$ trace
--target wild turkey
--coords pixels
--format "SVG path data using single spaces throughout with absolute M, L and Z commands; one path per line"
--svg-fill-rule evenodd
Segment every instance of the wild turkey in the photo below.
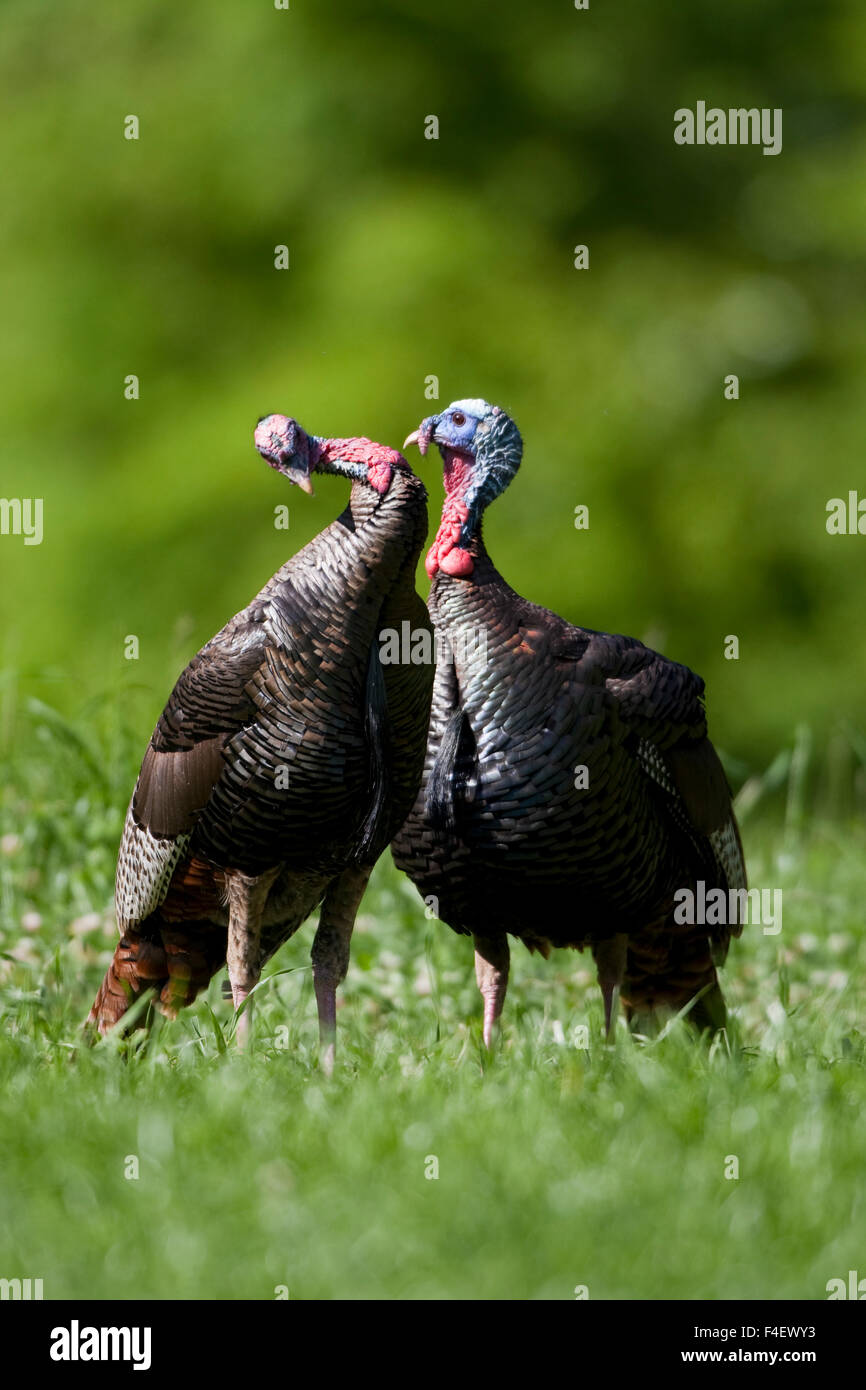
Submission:
M 477 981 L 484 1001 L 484 1038 L 488 1046 L 508 988 L 509 933 L 546 957 L 552 947 L 591 948 L 596 961 L 610 1036 L 620 989 L 630 1020 L 693 1005 L 689 1017 L 700 1027 L 721 1027 L 726 1014 L 715 971 L 740 925 L 688 926 L 675 921 L 677 889 L 745 887 L 744 863 L 728 785 L 706 730 L 702 679 L 631 638 L 582 629 L 514 593 L 496 569 L 482 541 L 482 512 L 514 477 L 522 456 L 522 437 L 507 414 L 481 400 L 463 400 L 425 421 L 404 444 L 417 443 L 423 455 L 434 441 L 443 456 L 446 497 L 439 529 L 426 561 L 432 584 L 428 603 L 440 650 L 448 644 L 454 659 L 437 665 L 426 763 L 416 804 L 393 844 L 394 858 L 426 898 L 438 900 L 438 916 L 456 931 L 474 936 Z
M 333 1065 L 337 987 L 345 976 L 356 911 L 373 865 L 413 805 L 423 762 L 433 674 L 431 664 L 381 664 L 378 634 L 408 622 L 413 630 L 430 629 L 427 612 L 414 587 L 415 566 L 427 531 L 426 490 L 399 453 L 363 438 L 325 439 L 308 436 L 295 421 L 276 414 L 259 421 L 254 442 L 268 463 L 308 492 L 313 473 L 337 474 L 353 481 L 349 503 L 341 515 L 280 569 L 250 604 L 209 641 L 181 674 L 150 740 L 126 819 L 117 865 L 116 908 L 121 939 L 87 1021 L 105 1034 L 143 990 L 154 985 L 162 1012 L 174 1017 L 226 962 L 236 1009 L 258 981 L 262 965 L 321 902 L 321 916 L 311 952 L 325 1067 Z M 250 1004 L 237 1025 L 241 1044 L 248 1025 Z

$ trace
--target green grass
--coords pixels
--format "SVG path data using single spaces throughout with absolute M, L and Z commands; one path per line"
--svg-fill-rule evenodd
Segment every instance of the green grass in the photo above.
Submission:
M 866 1230 L 862 1177 L 866 1099 L 864 1050 L 866 839 L 863 828 L 809 820 L 803 808 L 804 739 L 784 762 L 786 813 L 777 825 L 753 782 L 745 828 L 752 881 L 784 890 L 784 926 L 777 938 L 750 927 L 733 948 L 723 983 L 732 1013 L 730 1037 L 700 1046 L 677 1024 L 655 1042 L 636 1041 L 621 1027 L 614 1049 L 601 1044 L 601 1004 L 587 957 L 561 952 L 546 963 L 516 948 L 501 1049 L 491 1061 L 482 1052 L 470 944 L 429 920 L 409 883 L 382 860 L 362 907 L 340 1010 L 338 1068 L 330 1082 L 319 1073 L 309 959 L 312 922 L 276 958 L 258 995 L 252 1052 L 239 1057 L 230 1042 L 232 1015 L 217 981 L 195 1007 L 125 1049 L 112 1043 L 81 1050 L 77 1033 L 113 945 L 111 882 L 117 837 L 140 750 L 119 719 L 95 709 L 76 727 L 35 706 L 7 747 L 11 772 L 0 799 L 2 926 L 0 976 L 0 1277 L 43 1277 L 46 1298 L 273 1298 L 283 1284 L 294 1298 L 572 1298 L 578 1285 L 603 1298 L 824 1298 L 827 1280 L 863 1267 Z M 574 1046 L 576 1026 L 589 1025 L 589 1049 Z M 739 1179 L 724 1177 L 731 1154 L 739 1160 Z M 139 1178 L 125 1177 L 131 1155 L 138 1159 Z

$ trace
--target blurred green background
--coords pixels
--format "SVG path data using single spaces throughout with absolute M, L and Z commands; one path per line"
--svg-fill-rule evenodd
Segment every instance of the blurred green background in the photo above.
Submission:
M 235 0 L 152 0 L 140 7 L 6 0 L 0 63 L 2 196 L 0 493 L 45 498 L 43 545 L 0 536 L 4 732 L 10 738 L 22 694 L 39 696 L 75 718 L 106 694 L 147 734 L 179 668 L 345 501 L 343 487 L 324 479 L 311 502 L 266 468 L 251 448 L 256 417 L 279 409 L 320 434 L 364 433 L 395 445 L 431 410 L 424 378 L 438 376 L 441 402 L 478 393 L 511 410 L 527 442 L 522 474 L 489 516 L 489 548 L 513 587 L 584 625 L 637 634 L 705 675 L 712 730 L 738 777 L 765 767 L 802 724 L 828 754 L 839 795 L 854 797 L 866 678 L 866 537 L 827 535 L 826 501 L 866 484 L 864 468 L 866 325 L 864 311 L 866 12 L 860 3 L 730 0 L 723 4 L 628 3 L 471 5 L 459 0 L 239 5 Z M 675 107 L 715 104 L 784 108 L 784 151 L 773 159 L 756 148 L 679 148 L 672 139 Z M 432 522 L 441 496 L 438 469 L 414 459 L 430 485 Z M 273 508 L 290 504 L 290 532 L 274 530 Z M 573 269 L 575 244 L 590 246 L 590 270 Z M 723 399 L 725 374 L 740 376 L 740 400 Z M 590 506 L 590 530 L 573 529 L 576 504 Z M 140 637 L 140 660 L 124 661 L 125 635 Z M 123 398 L 127 373 L 140 376 L 140 400 Z M 289 245 L 290 270 L 274 269 L 274 246 Z M 723 640 L 738 634 L 740 661 L 724 660 Z M 126 115 L 139 116 L 140 140 L 123 139 Z M 439 115 L 439 141 L 423 138 L 426 115 Z

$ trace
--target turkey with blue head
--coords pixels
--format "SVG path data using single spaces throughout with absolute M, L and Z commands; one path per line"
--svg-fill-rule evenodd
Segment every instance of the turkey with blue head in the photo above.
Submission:
M 517 594 L 497 570 L 483 542 L 484 509 L 512 482 L 524 450 L 518 428 L 502 408 L 468 398 L 425 420 L 409 438 L 424 453 L 435 443 L 442 455 L 446 495 L 439 529 L 425 562 L 432 581 L 428 604 L 442 658 L 437 665 L 424 775 L 415 805 L 392 845 L 395 860 L 453 930 L 474 937 L 477 981 L 484 1001 L 484 1040 L 489 1045 L 503 1005 L 509 973 L 509 935 L 547 956 L 552 947 L 590 948 L 596 961 L 609 1037 L 619 996 L 634 1027 L 682 1010 L 699 1029 L 723 1027 L 725 1011 L 716 969 L 741 926 L 736 912 L 713 924 L 685 921 L 683 889 L 701 902 L 715 888 L 735 899 L 747 881 L 728 782 L 707 733 L 703 681 L 690 670 L 628 637 L 578 627 Z
M 433 675 L 432 664 L 381 662 L 382 632 L 430 630 L 426 609 L 415 590 L 415 568 L 427 531 L 426 490 L 398 452 L 364 438 L 310 437 L 293 418 L 273 414 L 259 421 L 254 438 L 259 452 L 272 467 L 309 493 L 313 475 L 335 475 L 352 483 L 348 504 L 340 516 L 284 564 L 259 593 L 208 642 L 180 675 L 151 737 L 128 811 L 118 857 L 115 900 L 121 938 L 87 1021 L 102 1035 L 114 1026 L 146 989 L 153 988 L 160 1011 L 174 1017 L 226 962 L 235 1006 L 241 1010 L 259 979 L 262 966 L 321 903 L 321 913 L 311 952 L 325 1068 L 334 1065 L 336 989 L 345 976 L 356 911 L 373 866 L 414 802 L 423 763 Z M 237 1022 L 240 1042 L 249 1028 L 249 1004 Z

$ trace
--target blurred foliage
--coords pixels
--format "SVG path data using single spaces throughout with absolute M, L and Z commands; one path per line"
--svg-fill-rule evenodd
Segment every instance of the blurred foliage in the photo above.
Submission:
M 827 536 L 826 500 L 866 486 L 861 459 L 866 427 L 864 285 L 866 11 L 854 0 L 730 0 L 724 4 L 530 5 L 504 0 L 494 8 L 455 0 L 241 5 L 234 0 L 155 1 L 112 11 L 91 1 L 6 0 L 1 58 L 3 199 L 0 208 L 0 493 L 45 498 L 44 544 L 0 536 L 5 721 L 11 718 L 14 685 L 78 714 L 92 695 L 112 691 L 126 706 L 140 687 L 143 737 L 183 662 L 344 504 L 341 487 L 324 479 L 312 503 L 267 470 L 251 449 L 256 417 L 280 409 L 320 434 L 364 433 L 396 445 L 429 409 L 424 377 L 438 375 L 442 401 L 478 393 L 511 409 L 527 441 L 523 470 L 485 530 L 492 554 L 515 588 L 588 626 L 638 634 L 706 676 L 713 732 L 743 775 L 767 767 L 799 721 L 830 747 L 864 724 L 866 537 Z M 784 108 L 784 150 L 675 146 L 673 110 L 697 103 Z M 421 466 L 436 509 L 441 490 L 433 461 Z M 289 534 L 273 529 L 274 506 L 291 505 Z M 573 269 L 574 244 L 590 245 L 590 271 Z M 140 636 L 141 660 L 123 661 L 125 634 Z M 573 529 L 575 504 L 590 505 L 590 531 Z M 740 636 L 740 661 L 723 660 L 723 637 Z M 724 400 L 723 377 L 739 375 L 741 400 Z M 274 246 L 290 246 L 291 270 L 274 270 Z M 140 376 L 141 400 L 124 400 L 126 374 Z M 424 116 L 439 115 L 440 140 L 424 140 Z M 123 118 L 137 114 L 140 140 L 123 139 Z

